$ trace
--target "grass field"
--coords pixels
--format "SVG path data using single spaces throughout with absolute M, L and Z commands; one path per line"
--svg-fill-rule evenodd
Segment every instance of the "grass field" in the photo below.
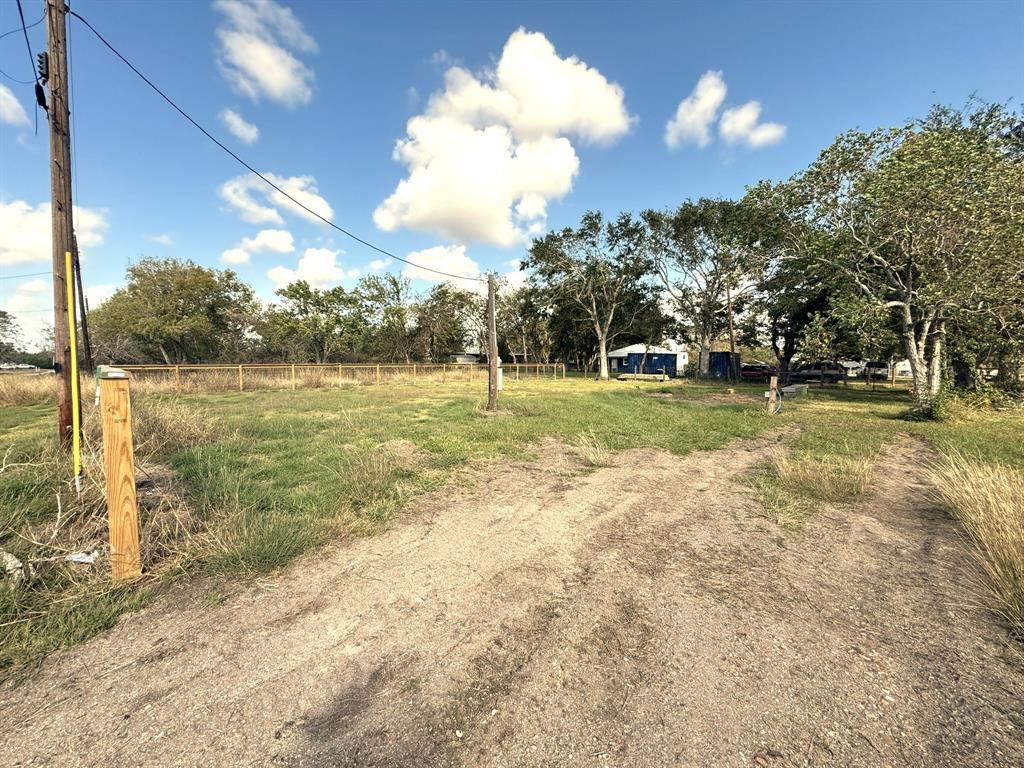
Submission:
M 135 395 L 137 453 L 156 490 L 141 493 L 145 576 L 139 584 L 115 587 L 103 576 L 102 559 L 92 568 L 63 562 L 64 554 L 102 548 L 105 534 L 93 414 L 86 414 L 93 482 L 80 500 L 69 487 L 69 466 L 53 446 L 54 410 L 30 396 L 9 393 L 0 414 L 0 456 L 7 455 L 0 477 L 0 548 L 36 568 L 21 586 L 0 590 L 0 674 L 17 674 L 54 649 L 77 643 L 111 625 L 120 613 L 143 606 L 166 581 L 184 573 L 206 572 L 239 579 L 274 570 L 331 539 L 379 533 L 408 499 L 452 480 L 466 464 L 505 457 L 530 458 L 539 441 L 550 437 L 574 447 L 590 464 L 599 465 L 607 452 L 637 447 L 659 448 L 678 454 L 720 447 L 732 439 L 779 429 L 798 429 L 785 453 L 767 455 L 750 482 L 757 490 L 767 516 L 797 527 L 823 503 L 850 500 L 867 487 L 873 461 L 886 443 L 905 433 L 927 440 L 942 453 L 985 467 L 1002 467 L 1012 474 L 1024 470 L 1024 442 L 1018 439 L 1024 420 L 1019 414 L 973 414 L 945 423 L 908 422 L 899 418 L 909 405 L 904 393 L 851 387 L 814 388 L 808 398 L 788 403 L 781 416 L 769 417 L 760 407 L 761 386 L 742 386 L 728 396 L 721 385 L 622 383 L 574 379 L 508 382 L 499 416 L 484 415 L 481 384 L 457 383 L 184 395 L 179 398 L 139 392 Z

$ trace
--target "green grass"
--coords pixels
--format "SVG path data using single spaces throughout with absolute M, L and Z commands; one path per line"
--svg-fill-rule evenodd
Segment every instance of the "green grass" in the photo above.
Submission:
M 531 458 L 540 440 L 551 437 L 575 447 L 587 465 L 600 466 L 609 452 L 638 447 L 658 447 L 678 454 L 720 447 L 736 437 L 752 437 L 775 428 L 799 428 L 785 465 L 766 461 L 753 481 L 770 517 L 796 526 L 825 501 L 843 500 L 862 492 L 870 465 L 885 444 L 901 433 L 918 434 L 942 450 L 966 451 L 983 459 L 1024 467 L 1024 447 L 1016 437 L 1024 422 L 1015 416 L 980 416 L 958 423 L 907 423 L 898 417 L 909 405 L 903 393 L 852 388 L 813 389 L 808 398 L 787 403 L 781 417 L 768 417 L 759 406 L 763 385 L 737 386 L 737 398 L 725 398 L 723 385 L 671 382 L 664 385 L 570 380 L 509 382 L 500 402 L 505 415 L 484 416 L 481 385 L 460 383 L 186 395 L 179 400 L 210 423 L 196 439 L 159 446 L 157 458 L 174 468 L 193 522 L 139 588 L 111 588 L 103 574 L 31 584 L 0 598 L 5 625 L 0 627 L 0 675 L 26 668 L 51 650 L 79 642 L 109 626 L 120 612 L 137 608 L 161 582 L 185 572 L 208 572 L 235 579 L 276 570 L 331 539 L 380 533 L 411 497 L 442 485 L 470 462 L 506 458 Z M 68 498 L 66 465 L 17 468 L 0 473 L 0 548 L 25 554 L 25 534 L 43 535 L 56 516 L 56 489 Z M 54 411 L 49 406 L 29 405 L 0 409 L 0 455 L 13 445 L 8 462 L 28 462 L 52 449 Z M 139 394 L 135 399 L 140 413 L 157 397 Z M 166 416 L 155 419 L 153 433 L 169 428 Z

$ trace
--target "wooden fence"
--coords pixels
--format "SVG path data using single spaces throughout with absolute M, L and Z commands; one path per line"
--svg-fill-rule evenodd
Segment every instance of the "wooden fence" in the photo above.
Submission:
M 261 364 L 132 365 L 119 366 L 122 370 L 130 371 L 133 379 L 147 388 L 178 393 L 237 390 L 318 388 L 340 386 L 347 384 L 378 385 L 405 383 L 487 383 L 487 364 L 439 363 L 381 364 Z M 511 363 L 502 365 L 505 383 L 531 379 L 566 379 L 566 369 L 564 363 Z

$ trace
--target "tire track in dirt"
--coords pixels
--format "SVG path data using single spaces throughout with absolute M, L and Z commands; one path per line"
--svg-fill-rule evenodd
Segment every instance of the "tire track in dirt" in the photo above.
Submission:
M 618 454 L 612 466 L 586 472 L 563 447 L 546 443 L 537 462 L 507 464 L 417 500 L 404 520 L 379 538 L 352 542 L 298 564 L 261 587 L 240 590 L 219 606 L 206 606 L 199 588 L 170 596 L 90 643 L 51 658 L 37 677 L 18 688 L 0 690 L 5 732 L 0 738 L 0 763 L 44 765 L 224 765 L 405 766 L 910 765 L 1005 766 L 1024 764 L 1024 678 L 1002 659 L 1004 632 L 963 594 L 972 568 L 950 520 L 930 509 L 914 479 L 924 449 L 907 441 L 892 447 L 882 459 L 871 492 L 854 505 L 824 509 L 805 530 L 791 533 L 751 514 L 752 494 L 739 480 L 778 443 L 772 436 L 680 458 L 648 450 Z

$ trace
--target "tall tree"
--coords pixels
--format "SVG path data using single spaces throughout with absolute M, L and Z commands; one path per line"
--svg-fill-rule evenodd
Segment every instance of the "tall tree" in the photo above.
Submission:
M 150 359 L 157 358 L 168 364 L 215 359 L 239 347 L 241 340 L 251 331 L 258 312 L 258 306 L 251 288 L 240 281 L 232 270 L 221 271 L 200 266 L 192 262 L 169 259 L 145 258 L 128 268 L 127 284 L 115 292 L 112 297 L 90 313 L 90 327 L 99 350 L 137 348 L 140 355 Z
M 433 362 L 442 362 L 452 355 L 463 353 L 471 346 L 481 349 L 480 331 L 483 308 L 481 297 L 468 291 L 459 289 L 447 283 L 437 284 L 415 307 L 416 326 L 425 350 L 426 357 Z
M 868 132 L 852 131 L 839 137 L 808 170 L 792 180 L 796 192 L 803 200 L 805 216 L 812 229 L 829 231 L 837 244 L 828 261 L 871 306 L 891 312 L 912 371 L 914 396 L 919 407 L 927 408 L 940 389 L 945 338 L 951 325 L 973 316 L 995 316 L 1012 301 L 1020 286 L 1020 264 L 1024 262 L 1024 163 L 1013 128 L 1019 119 L 998 106 L 973 104 L 961 111 L 937 106 L 926 119 L 898 128 Z
M 748 301 L 752 286 L 750 276 L 754 256 L 758 254 L 758 230 L 755 223 L 753 208 L 731 200 L 702 198 L 696 202 L 687 201 L 673 212 L 647 210 L 641 215 L 647 227 L 655 267 L 678 315 L 685 323 L 700 352 L 700 371 L 707 374 L 711 345 L 727 333 L 734 347 L 733 324 L 739 309 Z
M 656 304 L 658 292 L 647 281 L 652 269 L 644 225 L 625 212 L 613 221 L 605 222 L 600 212 L 584 213 L 579 227 L 552 232 L 533 242 L 524 266 L 533 270 L 557 299 L 564 299 L 585 318 L 595 337 L 601 379 L 609 379 L 607 352 L 609 345 L 619 334 L 637 327 L 639 318 L 650 312 L 650 304 Z
M 417 338 L 413 308 L 413 299 L 409 280 L 389 273 L 384 275 L 372 275 L 362 279 L 356 289 L 363 301 L 369 326 L 364 346 L 366 353 L 374 359 L 391 362 L 412 362 L 417 356 Z
M 5 358 L 12 354 L 16 349 L 17 338 L 20 332 L 20 330 L 12 315 L 4 310 L 0 310 L 0 357 Z
M 356 356 L 367 329 L 364 308 L 357 292 L 348 292 L 340 286 L 330 289 L 313 288 L 305 281 L 297 281 L 275 292 L 282 300 L 280 307 L 272 307 L 267 314 L 267 325 L 270 332 L 270 340 L 275 346 L 291 351 L 291 357 L 306 360 L 311 358 L 317 363 L 326 363 L 332 358 Z

